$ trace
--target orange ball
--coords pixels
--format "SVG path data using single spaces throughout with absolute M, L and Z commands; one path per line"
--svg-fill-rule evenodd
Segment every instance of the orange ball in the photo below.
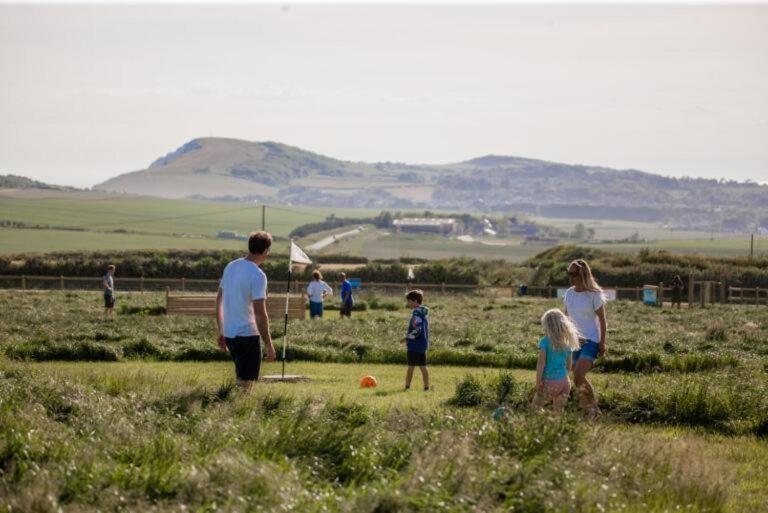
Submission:
M 360 388 L 374 388 L 377 386 L 377 382 L 376 378 L 370 375 L 366 375 L 361 379 L 360 384 Z

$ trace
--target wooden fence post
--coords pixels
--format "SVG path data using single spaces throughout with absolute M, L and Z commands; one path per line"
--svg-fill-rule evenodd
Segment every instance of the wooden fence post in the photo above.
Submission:
M 443 283 L 445 282 L 441 283 L 441 292 L 444 293 L 445 293 L 445 283 Z
M 181 287 L 182 291 L 186 291 L 186 282 L 185 277 L 182 277 L 181 280 Z
M 688 288 L 688 307 L 691 308 L 694 302 L 695 294 L 695 286 L 694 275 L 690 273 L 689 277 Z
M 26 277 L 27 276 L 23 275 L 21 277 L 22 290 L 26 290 Z
M 659 304 L 659 306 L 663 308 L 664 292 L 664 286 L 663 282 L 659 282 L 658 287 L 658 295 L 657 299 Z
M 727 302 L 726 283 L 724 279 L 721 279 L 720 284 L 720 296 L 721 303 L 725 304 Z
M 547 296 L 548 298 L 552 298 L 552 289 L 551 285 L 548 285 L 547 288 Z
M 143 296 L 144 290 L 144 277 L 143 274 L 140 278 L 140 291 Z
M 636 287 L 636 300 L 639 301 L 641 300 L 641 289 L 640 287 Z
M 64 291 L 64 276 L 62 275 L 60 275 L 60 290 Z
M 760 299 L 759 301 L 760 293 L 760 289 L 761 288 L 757 287 L 755 289 L 755 304 L 758 305 L 760 304 Z

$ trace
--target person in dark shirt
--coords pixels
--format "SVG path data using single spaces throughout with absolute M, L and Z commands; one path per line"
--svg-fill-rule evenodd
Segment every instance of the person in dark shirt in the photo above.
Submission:
M 412 379 L 415 367 L 419 366 L 423 380 L 424 390 L 428 391 L 430 386 L 427 366 L 426 355 L 429 345 L 429 309 L 422 305 L 423 299 L 423 292 L 420 290 L 411 290 L 406 295 L 407 307 L 412 310 L 411 317 L 409 321 L 406 337 L 401 340 L 407 347 L 407 368 L 405 388 L 406 390 L 410 389 Z
M 681 309 L 681 301 L 683 293 L 684 287 L 684 283 L 679 275 L 675 275 L 673 279 L 671 284 L 672 290 L 672 309 L 677 304 L 678 309 Z

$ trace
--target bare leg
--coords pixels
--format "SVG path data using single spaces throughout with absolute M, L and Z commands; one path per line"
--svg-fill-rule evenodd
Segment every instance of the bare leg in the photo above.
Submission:
M 537 388 L 533 401 L 532 405 L 533 409 L 537 411 L 543 409 L 546 405 L 549 400 L 545 391 L 541 388 Z
M 426 366 L 420 366 L 420 370 L 422 375 L 424 388 L 426 390 L 428 390 L 430 386 L 429 379 L 429 375 L 428 370 Z
M 406 378 L 406 385 L 405 383 L 406 388 L 410 388 L 411 383 L 414 371 L 414 366 L 409 366 L 407 367 Z
M 558 413 L 563 412 L 567 403 L 568 399 L 568 395 L 557 395 L 553 400 L 553 410 Z
M 254 382 L 255 381 L 249 380 L 238 380 L 237 382 L 237 386 L 239 387 L 241 391 L 245 392 L 250 391 L 251 388 Z
M 597 405 L 597 400 L 592 386 L 586 376 L 589 370 L 591 370 L 593 363 L 584 359 L 579 359 L 574 366 L 574 379 L 577 395 L 579 398 L 580 405 L 590 417 L 594 418 L 599 412 Z

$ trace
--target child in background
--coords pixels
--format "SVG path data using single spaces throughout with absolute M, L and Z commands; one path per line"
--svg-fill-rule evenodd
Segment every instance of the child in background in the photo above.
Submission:
M 410 389 L 414 368 L 418 366 L 421 372 L 425 391 L 429 391 L 429 374 L 427 369 L 426 356 L 429 344 L 429 326 L 428 315 L 429 311 L 426 306 L 422 306 L 423 298 L 423 292 L 420 290 L 411 290 L 406 295 L 407 307 L 413 309 L 409 323 L 406 337 L 401 340 L 406 344 L 407 350 L 407 367 L 405 390 Z
M 541 321 L 545 336 L 539 341 L 539 353 L 536 372 L 536 392 L 533 403 L 534 408 L 541 408 L 551 404 L 554 411 L 558 412 L 563 410 L 568 399 L 571 387 L 568 377 L 568 372 L 571 367 L 572 353 L 579 348 L 579 333 L 572 321 L 560 309 L 550 309 L 542 316 Z

